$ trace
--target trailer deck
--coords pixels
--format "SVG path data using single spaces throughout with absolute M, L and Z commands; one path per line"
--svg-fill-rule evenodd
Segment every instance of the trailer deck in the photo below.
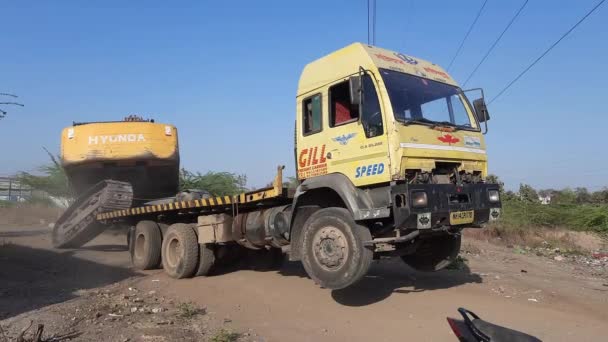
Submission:
M 189 214 L 202 215 L 216 213 L 229 213 L 236 214 L 240 212 L 252 210 L 270 206 L 290 204 L 293 198 L 293 191 L 289 191 L 283 184 L 282 170 L 285 166 L 279 166 L 275 177 L 272 186 L 251 191 L 232 196 L 222 196 L 184 201 L 176 201 L 168 203 L 134 207 L 127 209 L 117 210 L 96 214 L 96 220 L 104 223 L 108 223 L 122 220 L 126 218 L 164 214 Z

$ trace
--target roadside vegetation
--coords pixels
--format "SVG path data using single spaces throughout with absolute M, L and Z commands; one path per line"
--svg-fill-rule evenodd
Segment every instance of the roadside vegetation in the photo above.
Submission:
M 25 172 L 20 172 L 17 176 L 18 180 L 23 184 L 28 186 L 35 190 L 35 194 L 25 202 L 28 204 L 32 204 L 54 206 L 53 201 L 49 199 L 49 196 L 65 199 L 69 202 L 73 199 L 75 195 L 71 190 L 68 179 L 62 167 L 53 158 L 53 162 L 40 167 L 35 173 Z M 197 172 L 192 172 L 185 169 L 181 169 L 179 182 L 181 190 L 190 189 L 200 189 L 208 191 L 211 195 L 216 196 L 232 195 L 247 191 L 246 185 L 247 181 L 247 176 L 228 172 L 218 172 L 210 171 L 204 174 Z M 20 203 L 8 201 L 0 201 L 0 207 L 12 207 L 20 204 Z
M 506 229 L 537 227 L 544 228 L 558 228 L 577 231 L 589 231 L 608 235 L 608 187 L 591 193 L 585 188 L 567 188 L 559 190 L 551 189 L 537 190 L 529 185 L 521 184 L 517 192 L 504 190 L 504 185 L 497 176 L 490 175 L 488 181 L 500 184 L 503 208 L 503 215 L 501 221 L 498 225 Z M 542 203 L 541 198 L 546 198 L 546 204 Z
M 515 199 L 505 199 L 503 202 L 503 217 L 500 225 L 506 228 L 527 227 L 561 228 L 570 230 L 581 231 L 590 231 L 600 233 L 605 235 L 608 234 L 608 205 L 602 204 L 549 204 L 545 205 L 538 203 L 528 202 Z
M 234 342 L 238 340 L 240 336 L 240 334 L 225 329 L 221 329 L 211 338 L 211 342 Z
M 501 184 L 502 216 L 498 222 L 489 225 L 484 229 L 470 229 L 465 232 L 466 237 L 482 240 L 486 240 L 513 248 L 514 252 L 533 253 L 540 255 L 564 256 L 569 255 L 590 255 L 605 250 L 608 246 L 608 189 L 591 192 L 584 188 L 553 190 L 537 190 L 527 184 L 521 184 L 517 192 L 511 191 L 505 191 L 502 182 L 495 176 L 490 176 L 489 181 Z M 544 205 L 541 198 L 545 199 Z
M 204 174 L 197 172 L 192 172 L 182 168 L 180 171 L 180 178 L 179 182 L 180 186 L 180 190 L 193 189 L 199 189 L 208 191 L 213 196 L 235 195 L 242 192 L 247 191 L 246 185 L 247 181 L 247 177 L 245 175 L 226 172 L 218 172 L 210 171 Z

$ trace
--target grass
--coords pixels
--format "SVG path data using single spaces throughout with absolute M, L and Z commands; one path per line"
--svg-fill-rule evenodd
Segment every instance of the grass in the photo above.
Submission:
M 15 206 L 18 203 L 13 201 L 0 200 L 0 208 L 7 208 Z
M 205 309 L 200 308 L 190 302 L 182 302 L 177 305 L 178 313 L 179 316 L 185 318 L 192 318 L 198 315 L 202 315 L 206 313 Z
M 446 269 L 453 270 L 462 270 L 467 268 L 467 264 L 468 260 L 460 255 L 458 255 L 446 268 Z
M 497 222 L 488 225 L 483 229 L 466 229 L 465 237 L 495 242 L 514 248 L 514 253 L 544 253 L 551 250 L 559 249 L 559 254 L 588 254 L 593 251 L 608 248 L 608 205 L 576 204 L 562 204 L 544 205 L 526 202 L 515 199 L 503 200 L 502 218 Z
M 514 248 L 514 252 L 520 254 L 525 254 L 529 251 L 523 247 L 535 249 L 541 248 L 546 249 L 554 249 L 559 248 L 562 254 L 585 254 L 593 249 L 581 245 L 579 241 L 581 232 L 571 231 L 559 228 L 547 228 L 535 226 L 524 226 L 516 227 L 498 223 L 491 224 L 482 229 L 467 229 L 464 237 L 495 242 Z
M 606 235 L 608 235 L 608 205 L 576 204 L 562 204 L 544 205 L 516 200 L 508 200 L 503 202 L 503 216 L 500 224 L 503 228 L 530 227 L 559 228 L 578 231 L 590 231 Z
M 211 338 L 211 342 L 233 342 L 237 341 L 240 336 L 240 334 L 222 328 Z

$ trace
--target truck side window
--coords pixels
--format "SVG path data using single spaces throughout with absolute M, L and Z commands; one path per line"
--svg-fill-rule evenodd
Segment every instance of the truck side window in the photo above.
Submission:
M 383 134 L 383 126 L 381 110 L 374 83 L 369 74 L 363 75 L 363 99 L 362 122 L 365 133 L 367 138 L 378 136 Z
M 348 123 L 357 121 L 359 114 L 359 110 L 357 105 L 352 105 L 351 103 L 349 87 L 349 82 L 345 81 L 337 84 L 329 88 L 330 106 L 330 127 L 333 127 Z
M 313 134 L 322 131 L 322 115 L 321 98 L 321 94 L 317 94 L 313 96 L 306 99 L 302 101 L 303 107 L 302 111 L 303 115 L 303 134 L 306 135 Z

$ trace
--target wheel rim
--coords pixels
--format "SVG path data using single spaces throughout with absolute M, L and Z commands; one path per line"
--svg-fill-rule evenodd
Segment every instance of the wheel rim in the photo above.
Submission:
M 340 269 L 344 264 L 348 256 L 349 250 L 346 237 L 342 231 L 337 228 L 332 226 L 328 226 L 323 228 L 316 232 L 313 238 L 313 253 L 316 263 L 324 269 L 330 271 L 334 271 Z
M 167 260 L 168 266 L 169 266 L 173 268 L 177 266 L 180 256 L 182 248 L 180 241 L 174 238 L 169 241 L 167 248 Z
M 135 241 L 134 251 L 135 255 L 136 258 L 139 259 L 143 258 L 145 252 L 146 238 L 144 234 L 138 234 Z

